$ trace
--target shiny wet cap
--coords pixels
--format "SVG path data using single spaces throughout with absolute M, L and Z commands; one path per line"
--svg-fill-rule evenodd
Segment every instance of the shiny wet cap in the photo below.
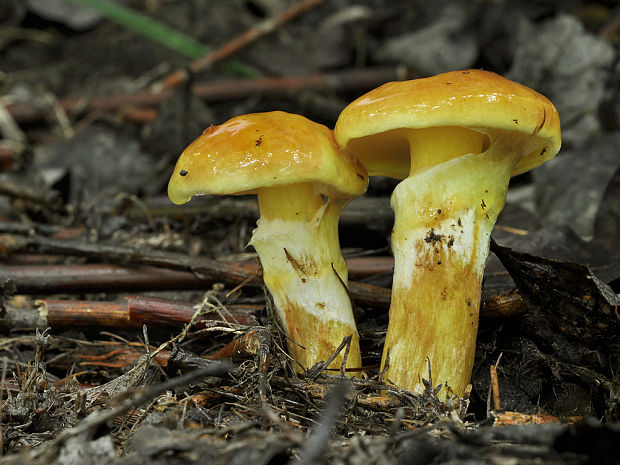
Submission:
M 184 150 L 177 163 L 168 185 L 168 195 L 173 202 L 179 204 L 186 203 L 193 195 L 208 194 L 251 194 L 260 188 L 281 186 L 305 182 L 319 183 L 335 187 L 339 192 L 353 196 L 362 194 L 367 186 L 368 176 L 363 166 L 345 150 L 339 149 L 334 140 L 332 131 L 323 125 L 313 122 L 302 116 L 283 112 L 267 112 L 238 116 L 218 126 L 210 127 Z
M 370 175 L 384 175 L 402 179 L 409 175 L 409 151 L 403 130 L 436 127 L 462 127 L 483 132 L 489 129 L 526 133 L 541 140 L 537 149 L 524 155 L 514 167 L 513 175 L 525 172 L 554 157 L 561 145 L 560 119 L 556 109 L 548 99 L 534 90 L 504 78 L 494 73 L 480 70 L 465 70 L 445 73 L 427 78 L 385 84 L 365 94 L 347 106 L 340 115 L 334 130 L 336 140 L 343 147 L 349 148 L 364 164 Z

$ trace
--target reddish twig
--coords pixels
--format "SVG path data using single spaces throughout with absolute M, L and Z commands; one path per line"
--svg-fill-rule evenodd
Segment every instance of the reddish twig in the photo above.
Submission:
M 169 325 L 178 326 L 189 323 L 196 312 L 196 306 L 190 303 L 158 298 L 141 296 L 128 296 L 127 299 L 130 321 L 140 326 L 152 324 L 164 327 Z M 261 311 L 264 307 L 263 305 L 237 304 L 226 305 L 226 312 L 212 312 L 199 316 L 197 321 L 224 321 L 249 326 L 254 326 L 258 324 L 254 313 Z
M 213 360 L 229 359 L 241 356 L 258 356 L 260 351 L 262 341 L 269 335 L 264 328 L 253 328 L 236 337 L 230 342 L 220 349 L 204 357 Z
M 109 291 L 118 292 L 128 291 L 204 289 L 214 282 L 210 277 L 185 271 L 146 266 L 129 267 L 120 265 L 100 264 L 66 265 L 47 264 L 29 265 L 4 265 L 2 271 L 15 282 L 18 293 L 31 294 L 101 292 Z M 390 273 L 394 265 L 391 257 L 362 257 L 347 259 L 350 270 L 350 276 L 357 279 L 380 273 Z M 242 262 L 215 262 L 223 267 L 243 270 L 247 274 L 244 280 L 234 282 L 239 286 L 248 284 L 255 286 L 261 282 L 261 269 L 257 263 L 248 261 Z M 4 238 L 0 236 L 0 246 Z
M 303 76 L 256 79 L 235 79 L 194 85 L 191 92 L 208 102 L 215 102 L 245 98 L 249 96 L 259 94 L 280 95 L 299 90 L 355 90 L 372 88 L 385 82 L 406 78 L 401 69 L 395 67 L 386 68 L 355 69 L 329 74 L 315 74 Z M 62 99 L 59 103 L 66 113 L 73 115 L 77 113 L 98 111 L 103 112 L 117 112 L 122 110 L 131 121 L 142 122 L 152 121 L 157 113 L 148 107 L 154 107 L 170 96 L 172 91 L 168 90 L 159 93 L 145 91 L 132 94 L 122 94 L 99 96 L 88 98 L 72 98 Z M 6 108 L 17 122 L 35 122 L 45 117 L 47 109 L 26 104 L 11 104 Z
M 150 289 L 202 289 L 216 281 L 233 286 L 246 281 L 248 286 L 263 286 L 262 275 L 257 272 L 258 266 L 255 262 L 223 262 L 205 257 L 189 257 L 182 254 L 122 246 L 89 243 L 72 240 L 62 240 L 36 235 L 23 235 L 0 234 L 0 253 L 9 254 L 29 252 L 52 254 L 85 256 L 101 262 L 108 262 L 140 266 L 130 268 L 108 265 L 75 265 L 5 266 L 0 269 L 0 282 L 11 280 L 19 293 L 32 293 L 37 294 L 67 292 L 131 291 Z M 389 308 L 391 296 L 389 289 L 349 280 L 349 292 L 357 304 L 373 308 Z M 518 295 L 510 293 L 492 297 L 484 302 L 481 309 L 481 318 L 513 316 L 523 312 L 523 304 Z M 362 272 L 365 267 L 368 272 L 388 272 L 392 267 L 392 259 L 384 257 L 362 257 L 347 260 L 352 269 Z
M 193 73 L 207 70 L 215 63 L 229 57 L 244 47 L 262 37 L 272 32 L 278 27 L 291 20 L 302 13 L 324 2 L 326 0 L 303 0 L 271 18 L 266 19 L 222 46 L 199 59 L 192 62 L 189 67 Z M 163 81 L 163 89 L 171 89 L 181 84 L 187 80 L 189 76 L 188 71 L 180 69 L 167 76 Z
M 35 203 L 54 211 L 58 211 L 62 208 L 60 196 L 57 191 L 41 186 L 36 186 L 31 183 L 21 183 L 15 182 L 14 176 L 8 176 L 5 174 L 0 174 L 0 195 Z
M 36 302 L 36 309 L 31 311 L 9 309 L 0 321 L 0 326 L 6 331 L 19 328 L 74 327 L 139 328 L 145 325 L 150 328 L 180 327 L 190 322 L 196 311 L 195 305 L 191 303 L 159 298 L 142 296 L 127 296 L 124 302 L 112 302 L 41 299 Z M 250 326 L 256 326 L 258 322 L 254 314 L 263 309 L 263 305 L 250 305 L 234 304 L 226 307 L 227 312 L 210 313 L 198 316 L 197 323 L 208 321 L 223 321 Z
M 610 39 L 615 36 L 620 35 L 620 11 L 613 15 L 610 19 L 600 30 L 598 34 L 602 37 Z
M 1 267 L 3 272 L 14 281 L 18 293 L 29 294 L 104 292 L 132 292 L 152 290 L 177 290 L 204 289 L 209 287 L 213 280 L 189 272 L 156 267 L 142 266 L 129 267 L 120 265 L 100 264 L 86 264 L 82 265 L 10 265 Z

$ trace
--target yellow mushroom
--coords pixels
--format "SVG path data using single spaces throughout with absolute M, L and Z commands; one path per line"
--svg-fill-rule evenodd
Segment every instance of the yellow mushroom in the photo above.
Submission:
M 404 180 L 394 189 L 391 202 L 395 215 L 395 223 L 391 240 L 395 263 L 391 307 L 382 363 L 384 368 L 389 349 L 389 366 L 385 377 L 403 389 L 418 390 L 422 377 L 428 378 L 428 358 L 434 384 L 446 383 L 461 397 L 470 380 L 474 358 L 482 277 L 492 228 L 504 204 L 510 177 L 533 168 L 550 159 L 559 151 L 561 142 L 559 116 L 553 105 L 541 94 L 493 73 L 477 70 L 451 72 L 424 79 L 388 83 L 360 97 L 345 108 L 338 119 L 334 132 L 340 146 L 350 149 L 372 175 L 383 175 Z
M 168 194 L 173 202 L 180 204 L 199 194 L 233 195 L 254 194 L 258 196 L 260 216 L 251 240 L 261 260 L 264 280 L 273 297 L 277 316 L 289 339 L 288 347 L 290 355 L 298 362 L 297 371 L 304 371 L 320 361 L 326 361 L 347 336 L 352 336 L 346 367 L 359 369 L 361 365 L 358 334 L 347 289 L 348 272 L 339 247 L 338 230 L 339 215 L 348 201 L 366 191 L 368 176 L 363 166 L 346 151 L 338 148 L 330 130 L 301 116 L 282 112 L 267 112 L 236 117 L 221 125 L 210 127 L 181 154 L 169 183 Z M 341 368 L 344 350 L 331 364 L 331 368 Z

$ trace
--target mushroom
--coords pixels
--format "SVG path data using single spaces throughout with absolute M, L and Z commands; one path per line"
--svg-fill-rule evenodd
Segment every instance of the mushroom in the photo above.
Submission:
M 210 127 L 181 153 L 168 186 L 168 195 L 174 203 L 181 204 L 199 194 L 232 195 L 257 194 L 260 216 L 250 242 L 255 248 L 262 264 L 264 281 L 272 295 L 277 316 L 288 338 L 289 354 L 297 361 L 296 370 L 300 372 L 330 358 L 347 336 L 351 336 L 346 368 L 360 368 L 361 362 L 358 333 L 347 288 L 348 271 L 339 247 L 338 230 L 339 215 L 346 203 L 366 190 L 368 181 L 367 172 L 359 162 L 346 151 L 337 147 L 331 129 L 300 116 L 283 112 L 265 112 L 234 117 L 222 125 Z M 331 363 L 330 368 L 341 368 L 344 350 Z
M 404 180 L 395 187 L 391 200 L 395 221 L 391 239 L 395 263 L 389 321 L 382 361 L 386 379 L 403 388 L 416 391 L 422 387 L 421 378 L 429 378 L 429 368 L 433 380 L 447 384 L 458 396 L 463 396 L 471 377 L 474 358 L 482 278 L 492 228 L 504 204 L 510 177 L 533 168 L 550 159 L 559 151 L 561 142 L 559 116 L 551 102 L 535 91 L 490 72 L 468 70 L 450 72 L 423 79 L 388 83 L 360 97 L 345 108 L 339 117 L 334 132 L 339 145 L 350 149 L 372 175 L 382 175 Z

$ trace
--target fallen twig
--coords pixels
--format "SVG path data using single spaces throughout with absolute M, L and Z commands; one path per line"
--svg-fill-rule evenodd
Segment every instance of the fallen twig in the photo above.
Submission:
M 280 95 L 301 90 L 344 90 L 368 89 L 389 81 L 404 79 L 405 75 L 399 67 L 383 68 L 354 69 L 327 74 L 256 79 L 237 79 L 193 85 L 192 90 L 193 94 L 208 102 L 216 102 L 235 99 L 239 99 L 258 94 Z M 148 108 L 158 105 L 170 95 L 172 91 L 168 90 L 159 93 L 145 91 L 129 94 L 120 94 L 92 97 L 88 99 L 82 98 L 69 98 L 60 100 L 60 104 L 66 113 L 72 116 L 86 112 L 117 112 L 124 109 L 126 119 L 137 122 L 149 122 L 155 118 L 156 113 Z M 45 118 L 48 109 L 26 104 L 13 104 L 6 107 L 14 119 L 20 123 L 35 122 Z M 142 107 L 134 110 L 129 107 Z M 137 111 L 133 116 L 131 111 Z
M 298 3 L 278 14 L 259 23 L 219 48 L 194 61 L 189 65 L 189 69 L 194 73 L 207 70 L 215 63 L 229 57 L 244 47 L 262 37 L 272 32 L 278 27 L 294 18 L 300 14 L 324 2 L 326 0 L 303 0 Z M 169 75 L 162 81 L 162 89 L 171 89 L 176 87 L 186 81 L 189 76 L 189 72 L 184 69 L 179 69 Z
M 204 289 L 214 282 L 209 276 L 184 271 L 148 266 L 130 266 L 103 264 L 62 265 L 54 264 L 4 265 L 0 270 L 0 276 L 10 277 L 14 282 L 18 293 L 27 294 L 102 292 L 136 292 L 150 290 L 177 290 Z M 347 260 L 350 278 L 359 279 L 381 273 L 391 273 L 393 262 L 391 257 L 355 257 Z M 260 283 L 262 270 L 258 264 L 253 261 L 244 261 L 240 262 L 217 262 L 247 270 L 247 277 L 242 281 L 234 282 L 245 285 L 249 283 L 254 286 Z
M 493 400 L 493 410 L 497 411 L 501 410 L 501 406 L 499 384 L 497 372 L 497 369 L 495 365 L 490 365 L 490 374 L 492 390 Z
M 189 257 L 182 254 L 122 246 L 99 244 L 67 240 L 59 240 L 38 235 L 23 236 L 11 235 L 0 235 L 0 252 L 9 253 L 29 252 L 83 256 L 103 261 L 134 265 L 144 265 L 155 266 L 191 272 L 205 282 L 220 282 L 230 285 L 235 285 L 249 278 L 248 285 L 253 286 L 262 286 L 262 276 L 256 273 L 256 265 L 251 263 L 245 264 L 240 264 L 232 262 L 222 262 L 204 257 Z M 373 307 L 388 308 L 390 300 L 390 290 L 353 281 L 349 283 L 349 291 L 358 304 Z M 8 271 L 9 267 L 0 270 L 0 280 L 12 279 L 17 287 L 20 276 L 14 276 Z
M 0 320 L 0 328 L 6 331 L 21 328 L 99 327 L 110 328 L 140 328 L 144 325 L 153 328 L 180 327 L 190 322 L 196 311 L 195 305 L 191 303 L 144 296 L 127 296 L 124 302 L 110 302 L 42 299 L 35 301 L 36 308 L 31 311 L 22 309 L 14 310 L 9 307 L 6 313 Z M 248 326 L 256 326 L 258 322 L 254 314 L 262 309 L 263 305 L 253 305 L 235 304 L 226 306 L 227 312 L 221 314 L 211 313 L 199 316 L 197 322 L 225 321 Z
M 493 427 L 532 424 L 552 423 L 571 424 L 577 423 L 582 421 L 584 417 L 582 416 L 558 417 L 550 415 L 536 414 L 528 414 L 517 412 L 505 411 L 503 412 L 493 412 L 492 415 L 495 418 Z

